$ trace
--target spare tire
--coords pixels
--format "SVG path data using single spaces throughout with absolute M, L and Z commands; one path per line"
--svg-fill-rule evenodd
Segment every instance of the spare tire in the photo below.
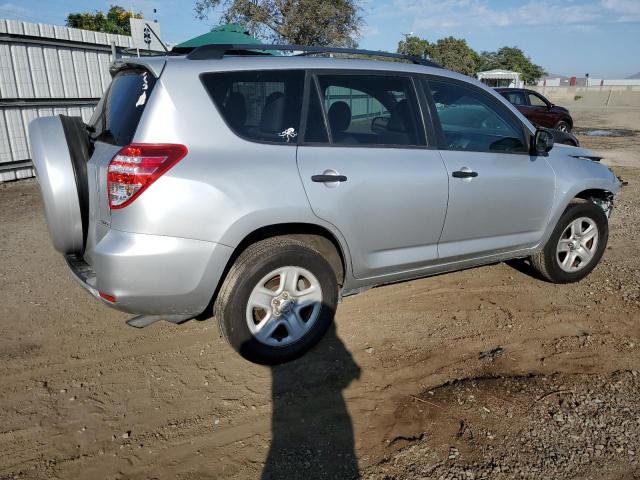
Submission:
M 90 144 L 84 123 L 79 117 L 60 116 L 37 118 L 29 125 L 29 136 L 34 166 L 42 195 L 48 228 L 55 249 L 64 254 L 79 254 L 83 253 L 87 235 L 88 221 L 89 197 L 87 175 L 87 164 L 90 154 Z

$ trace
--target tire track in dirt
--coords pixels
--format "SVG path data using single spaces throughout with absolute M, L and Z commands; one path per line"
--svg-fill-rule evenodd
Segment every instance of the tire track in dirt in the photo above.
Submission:
M 221 340 L 213 322 L 190 322 L 181 326 L 158 324 L 138 332 L 123 325 L 124 316 L 94 302 L 69 278 L 64 265 L 50 250 L 34 184 L 0 187 L 0 203 L 21 207 L 0 209 L 0 222 L 10 219 L 11 231 L 3 230 L 0 252 L 5 260 L 0 277 L 3 312 L 0 327 L 1 384 L 0 389 L 0 475 L 33 478 L 203 478 L 258 478 L 271 443 L 274 370 L 245 363 Z M 336 356 L 335 341 L 325 339 L 310 355 L 277 373 L 276 396 L 300 419 L 305 411 L 320 424 L 331 424 L 341 408 L 325 405 L 337 389 L 343 396 L 353 429 L 360 470 L 368 469 L 420 438 L 424 433 L 418 410 L 403 406 L 422 403 L 412 398 L 456 379 L 500 376 L 599 373 L 636 368 L 640 365 L 639 303 L 620 297 L 635 288 L 640 245 L 628 245 L 629 235 L 614 230 L 626 222 L 638 223 L 639 189 L 623 193 L 619 216 L 614 214 L 610 249 L 588 282 L 572 286 L 551 286 L 503 264 L 379 288 L 344 300 L 337 311 L 337 334 L 362 374 L 343 388 L 344 359 Z M 504 354 L 491 362 L 478 359 L 479 352 L 504 347 Z M 640 179 L 635 169 L 624 176 Z

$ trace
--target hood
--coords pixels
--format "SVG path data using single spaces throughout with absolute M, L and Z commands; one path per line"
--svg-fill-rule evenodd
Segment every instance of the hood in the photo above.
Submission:
M 604 155 L 599 154 L 589 149 L 581 147 L 575 147 L 570 145 L 555 143 L 552 150 L 559 150 L 562 154 L 576 158 L 583 159 L 589 161 L 599 161 L 604 158 Z

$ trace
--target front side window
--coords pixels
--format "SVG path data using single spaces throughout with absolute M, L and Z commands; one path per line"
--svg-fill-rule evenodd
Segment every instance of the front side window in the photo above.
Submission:
M 531 106 L 542 107 L 546 107 L 547 103 L 540 97 L 534 94 L 530 93 L 528 95 Z
M 287 144 L 297 144 L 304 83 L 304 71 L 241 71 L 203 74 L 201 80 L 227 124 L 237 135 L 251 140 Z
M 321 100 L 326 116 L 331 138 L 333 144 L 346 145 L 421 146 L 426 144 L 414 89 L 410 78 L 384 75 L 318 75 L 318 84 L 320 88 Z
M 520 127 L 498 103 L 493 101 L 486 95 L 479 91 L 454 83 L 435 81 L 424 82 L 431 92 L 444 136 L 447 148 L 454 150 L 510 152 L 528 152 L 523 133 Z

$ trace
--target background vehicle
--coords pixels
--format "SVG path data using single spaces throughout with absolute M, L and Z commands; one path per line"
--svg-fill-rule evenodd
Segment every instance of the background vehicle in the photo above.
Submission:
M 532 265 L 550 282 L 575 282 L 589 274 L 603 254 L 608 234 L 607 216 L 620 185 L 616 177 L 588 151 L 556 146 L 549 132 L 536 129 L 504 99 L 479 82 L 416 59 L 423 64 L 289 56 L 252 56 L 241 46 L 205 46 L 183 57 L 131 59 L 113 66 L 113 82 L 99 104 L 87 130 L 79 121 L 65 117 L 35 119 L 30 128 L 32 149 L 52 239 L 83 286 L 103 302 L 118 309 L 144 315 L 139 324 L 163 318 L 180 323 L 212 307 L 223 334 L 240 354 L 256 362 L 278 363 L 300 356 L 320 339 L 332 321 L 339 298 L 377 285 L 515 258 L 531 258 Z M 345 55 L 355 51 L 306 47 L 283 47 L 313 53 L 336 50 Z
M 576 147 L 580 147 L 580 142 L 576 136 L 570 132 L 563 131 L 555 129 L 550 129 L 550 133 L 551 132 L 554 138 L 554 142 L 559 144 L 563 144 Z
M 555 105 L 539 93 L 528 89 L 506 88 L 496 88 L 496 90 L 518 109 L 521 113 L 535 125 L 539 125 L 543 127 L 550 128 L 565 132 L 571 132 L 573 125 L 573 120 L 567 108 Z

